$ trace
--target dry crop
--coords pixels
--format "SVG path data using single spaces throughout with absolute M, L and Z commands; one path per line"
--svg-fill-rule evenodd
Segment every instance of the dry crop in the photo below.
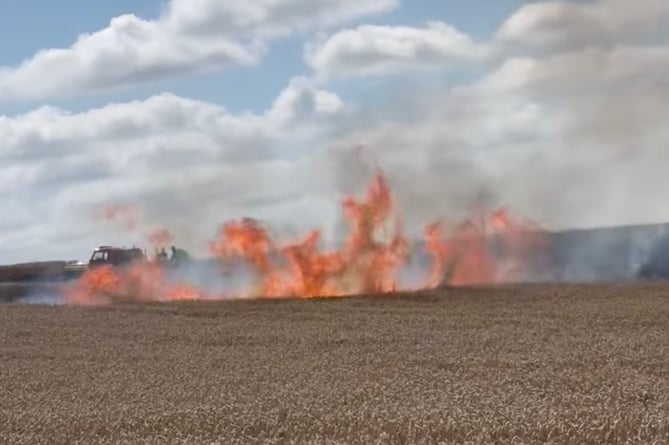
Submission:
M 620 443 L 669 444 L 669 365 L 668 360 L 669 288 L 652 285 L 565 286 L 547 285 L 429 291 L 417 295 L 298 301 L 251 301 L 123 305 L 95 308 L 0 305 L 0 443 L 322 443 L 517 443 Z

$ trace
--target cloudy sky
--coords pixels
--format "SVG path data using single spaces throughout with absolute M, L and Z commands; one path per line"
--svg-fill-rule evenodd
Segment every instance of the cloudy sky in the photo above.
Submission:
M 58 258 L 87 259 L 91 248 L 102 243 L 140 243 L 142 234 L 130 234 L 95 217 L 102 205 L 124 203 L 141 209 L 144 230 L 165 226 L 177 233 L 179 243 L 198 252 L 225 219 L 246 216 L 261 218 L 287 237 L 316 225 L 333 234 L 340 225 L 339 202 L 344 193 L 359 192 L 369 179 L 373 163 L 383 166 L 395 191 L 408 229 L 417 232 L 429 219 L 459 219 L 477 206 L 507 205 L 513 213 L 555 228 L 669 221 L 669 173 L 669 125 L 663 125 L 669 110 L 669 3 L 665 0 L 520 1 L 456 0 L 163 0 L 79 2 L 76 9 L 67 9 L 62 2 L 0 0 L 0 211 L 0 263 Z

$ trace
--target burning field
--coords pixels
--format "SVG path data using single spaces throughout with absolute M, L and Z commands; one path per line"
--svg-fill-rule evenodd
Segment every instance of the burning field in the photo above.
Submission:
M 138 248 L 129 249 L 142 257 L 122 265 L 66 266 L 67 262 L 46 262 L 0 267 L 0 301 L 55 302 L 76 305 L 104 305 L 116 302 L 159 302 L 193 300 L 225 300 L 259 298 L 315 298 L 428 290 L 441 286 L 461 286 L 521 283 L 623 282 L 644 279 L 669 279 L 669 225 L 657 225 L 549 232 L 534 222 L 513 216 L 505 207 L 477 211 L 464 220 L 430 222 L 423 225 L 421 240 L 405 230 L 397 201 L 382 171 L 378 168 L 363 197 L 346 196 L 341 203 L 342 216 L 347 225 L 347 232 L 338 245 L 326 244 L 321 230 L 315 228 L 292 240 L 277 236 L 272 228 L 253 218 L 235 219 L 222 223 L 207 245 L 205 258 L 192 258 L 184 250 L 187 260 L 171 263 L 159 255 L 159 249 L 180 241 L 169 228 L 151 226 L 143 220 L 140 210 L 128 205 L 105 206 L 98 216 L 117 230 L 141 238 L 154 252 L 153 256 Z
M 529 222 L 517 221 L 501 208 L 487 214 L 483 213 L 449 227 L 437 222 L 425 225 L 422 249 L 417 253 L 429 259 L 413 271 L 410 282 L 400 283 L 398 279 L 407 265 L 416 266 L 415 249 L 403 228 L 392 193 L 382 172 L 378 169 L 363 198 L 346 197 L 342 203 L 343 215 L 350 229 L 341 246 L 330 250 L 324 249 L 321 242 L 321 231 L 313 229 L 296 241 L 286 242 L 272 238 L 270 229 L 251 218 L 225 222 L 209 246 L 210 256 L 222 266 L 219 276 L 209 280 L 209 285 L 198 284 L 184 267 L 179 273 L 167 273 L 157 260 L 139 262 L 126 268 L 99 267 L 88 271 L 78 280 L 63 287 L 61 291 L 65 302 L 72 304 L 104 304 L 117 300 L 149 301 L 212 300 L 248 298 L 326 297 L 427 289 L 442 285 L 461 285 L 486 284 L 526 280 L 535 275 L 541 266 L 541 254 L 546 245 L 541 229 Z M 127 206 L 111 206 L 103 212 L 104 219 L 118 221 L 126 230 L 136 230 L 142 226 L 135 209 Z M 224 269 L 232 262 L 246 268 L 238 273 L 248 277 L 243 287 L 212 290 L 211 281 L 223 282 Z M 146 240 L 155 247 L 171 242 L 175 239 L 167 228 L 147 232 Z
M 7 443 L 409 443 L 494 443 L 665 444 L 669 442 L 669 375 L 667 333 L 669 322 L 669 289 L 659 285 L 526 285 L 434 290 L 400 296 L 323 299 L 136 304 L 93 307 L 0 305 L 0 328 L 4 342 L 0 351 L 0 442 Z

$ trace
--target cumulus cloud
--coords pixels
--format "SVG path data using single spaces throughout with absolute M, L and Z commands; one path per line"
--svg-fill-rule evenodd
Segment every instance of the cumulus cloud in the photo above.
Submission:
M 87 249 L 103 235 L 127 243 L 126 233 L 118 233 L 112 225 L 103 233 L 92 215 L 103 205 L 117 203 L 133 204 L 142 208 L 149 223 L 168 225 L 181 233 L 183 242 L 201 246 L 224 218 L 248 214 L 262 214 L 270 206 L 278 219 L 288 214 L 274 208 L 280 202 L 293 202 L 292 212 L 310 198 L 307 189 L 316 194 L 318 187 L 304 185 L 296 174 L 306 153 L 294 152 L 287 161 L 285 152 L 276 148 L 301 139 L 306 149 L 319 138 L 324 126 L 345 117 L 343 106 L 336 95 L 316 88 L 305 79 L 297 78 L 290 83 L 266 112 L 234 114 L 217 105 L 166 94 L 128 103 L 112 104 L 75 114 L 48 106 L 19 116 L 0 118 L 0 138 L 4 142 L 0 150 L 0 205 L 9 217 L 0 221 L 0 230 L 5 238 L 3 249 L 9 253 L 14 245 L 19 256 L 28 233 L 45 246 L 62 249 L 65 244 L 57 237 L 70 232 L 74 223 L 82 237 L 69 247 Z M 35 254 L 27 249 L 25 255 Z
M 498 31 L 496 36 L 499 41 L 510 43 L 518 43 L 544 50 L 577 48 L 588 45 L 607 43 L 620 43 L 622 39 L 637 40 L 641 37 L 659 31 L 669 18 L 669 4 L 664 0 L 596 0 L 585 2 L 557 1 L 548 1 L 526 4 L 505 21 Z
M 337 113 L 343 109 L 344 105 L 340 98 L 335 94 L 331 92 L 317 89 L 309 79 L 302 77 L 291 80 L 288 87 L 284 89 L 275 101 L 270 114 L 277 122 L 288 123 L 302 120 L 306 116 L 314 115 L 314 113 L 328 115 Z
M 258 62 L 265 50 L 268 39 L 306 30 L 323 29 L 372 14 L 389 10 L 397 5 L 396 0 L 336 0 L 325 2 L 317 2 L 302 0 L 259 0 L 240 2 L 223 2 L 215 0 L 173 0 L 157 20 L 145 20 L 130 14 L 113 18 L 107 27 L 90 34 L 83 34 L 68 48 L 42 50 L 15 67 L 0 67 L 0 98 L 5 100 L 26 98 L 35 99 L 120 88 L 142 82 L 216 67 L 249 66 Z
M 399 0 L 330 0 L 324 1 L 302 0 L 256 0 L 243 2 L 211 0 L 172 0 L 167 10 L 166 21 L 171 28 L 185 33 L 199 35 L 221 35 L 269 38 L 267 37 L 283 36 L 296 32 L 300 32 L 325 29 L 364 17 L 388 11 L 399 6 Z
M 477 43 L 469 36 L 442 22 L 431 22 L 423 27 L 365 25 L 352 29 L 347 29 L 338 32 L 323 41 L 308 45 L 305 52 L 305 59 L 320 77 L 327 78 L 377 75 L 386 74 L 401 69 L 440 65 L 456 64 L 463 61 L 480 60 L 486 56 L 488 49 L 485 45 Z
M 36 99 L 54 96 L 64 96 L 83 92 L 117 88 L 125 85 L 205 68 L 216 65 L 223 67 L 254 64 L 259 56 L 259 48 L 243 45 L 228 39 L 200 39 L 190 36 L 171 33 L 160 23 L 143 20 L 133 15 L 124 15 L 112 19 L 108 27 L 95 33 L 81 35 L 70 48 L 42 50 L 15 68 L 0 68 L 0 96 L 6 100 L 22 98 Z

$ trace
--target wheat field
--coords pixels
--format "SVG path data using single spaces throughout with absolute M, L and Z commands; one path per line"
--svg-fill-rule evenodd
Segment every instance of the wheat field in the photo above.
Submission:
M 0 443 L 15 444 L 107 443 L 284 444 L 295 443 L 340 444 L 442 443 L 669 444 L 669 288 L 658 285 L 560 286 L 549 285 L 430 291 L 413 295 L 301 301 L 258 301 L 133 305 L 94 308 L 0 305 Z

